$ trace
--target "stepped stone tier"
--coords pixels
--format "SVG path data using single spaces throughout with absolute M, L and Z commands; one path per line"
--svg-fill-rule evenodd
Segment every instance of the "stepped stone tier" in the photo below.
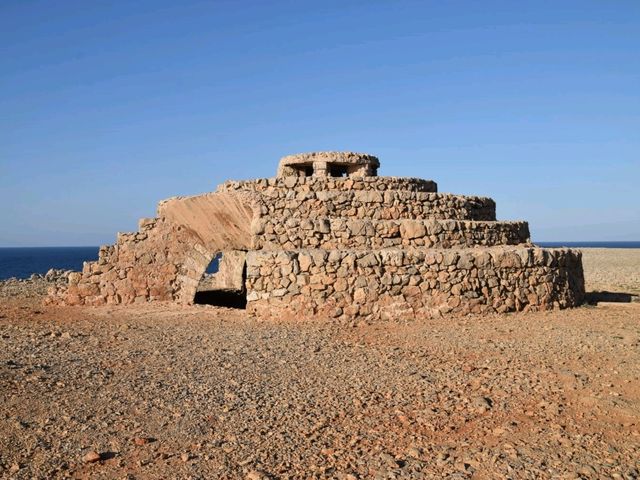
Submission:
M 83 271 L 69 275 L 69 284 L 52 289 L 48 299 L 49 303 L 75 305 L 127 304 L 154 301 L 170 301 L 189 304 L 203 291 L 233 291 L 246 299 L 246 309 L 263 317 L 397 318 L 418 317 L 432 315 L 521 311 L 573 307 L 583 302 L 584 282 L 580 251 L 565 249 L 543 249 L 531 244 L 527 222 L 496 222 L 495 202 L 489 198 L 438 193 L 434 181 L 411 178 L 378 177 L 379 159 L 370 155 L 346 152 L 319 152 L 283 157 L 276 178 L 225 182 L 215 192 L 187 197 L 176 197 L 160 202 L 156 218 L 140 220 L 138 232 L 119 234 L 115 245 L 101 247 L 98 261 L 85 263 Z M 222 253 L 218 274 L 204 275 L 210 261 Z

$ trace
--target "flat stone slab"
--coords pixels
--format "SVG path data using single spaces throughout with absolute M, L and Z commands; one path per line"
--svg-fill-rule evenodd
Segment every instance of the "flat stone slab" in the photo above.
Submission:
M 278 171 L 278 177 L 295 176 L 307 177 L 312 176 L 322 177 L 331 176 L 341 176 L 336 174 L 336 167 L 343 174 L 350 176 L 377 176 L 377 169 L 381 166 L 378 158 L 369 154 L 350 152 L 311 152 L 292 155 L 283 157 L 280 161 Z

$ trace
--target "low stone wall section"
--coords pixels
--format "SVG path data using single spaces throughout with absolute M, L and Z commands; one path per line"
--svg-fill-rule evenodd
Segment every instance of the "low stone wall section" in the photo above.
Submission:
M 262 214 L 271 216 L 311 218 L 318 216 L 331 217 L 386 219 L 447 219 L 496 221 L 496 204 L 491 198 L 483 197 L 410 191 L 390 190 L 383 191 L 371 190 L 341 191 L 305 191 L 274 188 L 261 191 Z
M 240 192 L 230 193 L 210 193 L 186 197 L 174 197 L 160 202 L 158 209 L 158 218 L 142 219 L 139 224 L 139 231 L 134 233 L 119 233 L 115 246 L 101 246 L 97 262 L 86 262 L 82 271 L 69 275 L 69 285 L 53 289 L 47 300 L 50 304 L 84 305 L 125 304 L 161 300 L 191 303 L 207 267 L 215 254 L 221 252 L 244 251 L 252 245 L 251 225 L 253 220 L 260 217 L 259 195 Z M 242 253 L 238 253 L 237 259 L 232 252 L 227 259 L 234 279 L 226 278 L 223 283 L 242 290 Z
M 318 250 L 278 252 L 259 251 L 249 252 L 247 256 L 247 270 L 248 310 L 262 318 L 307 317 L 331 317 L 341 319 L 360 317 L 369 318 L 402 319 L 454 313 L 458 314 L 559 309 L 578 305 L 583 301 L 584 283 L 580 251 L 564 249 L 547 250 L 534 247 L 496 247 L 481 249 L 441 250 L 397 249 L 370 251 Z
M 338 218 L 281 218 L 264 217 L 254 220 L 252 227 L 254 250 L 294 250 L 308 248 L 335 249 L 377 249 L 399 247 L 459 248 L 479 246 L 514 245 L 528 243 L 530 238 L 528 222 L 485 222 L 446 220 L 361 220 Z
M 161 219 L 143 219 L 140 223 L 140 231 L 135 233 L 119 233 L 115 245 L 101 246 L 98 260 L 94 262 L 85 262 L 82 272 L 74 272 L 69 275 L 68 285 L 63 285 L 50 289 L 47 304 L 70 305 L 87 305 L 96 306 L 108 304 L 127 304 L 151 301 L 176 301 L 187 304 L 192 301 L 201 278 L 212 258 L 212 254 L 207 249 L 190 230 Z
M 217 192 L 249 191 L 262 192 L 278 189 L 285 191 L 296 190 L 301 192 L 344 191 L 356 190 L 375 191 L 397 190 L 421 192 L 437 192 L 437 185 L 434 181 L 415 178 L 391 177 L 299 177 L 292 176 L 288 177 L 265 178 L 241 181 L 228 181 L 218 186 Z

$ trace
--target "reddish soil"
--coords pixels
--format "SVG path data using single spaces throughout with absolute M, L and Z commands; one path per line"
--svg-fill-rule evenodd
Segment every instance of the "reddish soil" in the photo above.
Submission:
M 0 298 L 0 478 L 172 478 L 187 479 L 334 478 L 338 479 L 501 478 L 591 478 L 636 479 L 640 469 L 640 303 L 613 302 L 563 311 L 352 325 L 329 322 L 267 322 L 247 317 L 243 311 L 200 306 L 184 308 L 160 304 L 129 307 L 42 307 L 39 297 L 12 293 Z M 605 275 L 608 290 L 619 288 L 609 275 Z M 597 284 L 596 277 L 588 273 L 588 285 Z

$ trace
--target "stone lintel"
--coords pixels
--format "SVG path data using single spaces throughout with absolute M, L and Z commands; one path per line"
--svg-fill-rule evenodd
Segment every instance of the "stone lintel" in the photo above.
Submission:
M 307 177 L 311 176 L 320 177 L 341 177 L 346 176 L 353 177 L 376 176 L 380 163 L 377 157 L 368 154 L 349 152 L 311 152 L 282 157 L 280 161 L 277 177 L 296 176 Z

